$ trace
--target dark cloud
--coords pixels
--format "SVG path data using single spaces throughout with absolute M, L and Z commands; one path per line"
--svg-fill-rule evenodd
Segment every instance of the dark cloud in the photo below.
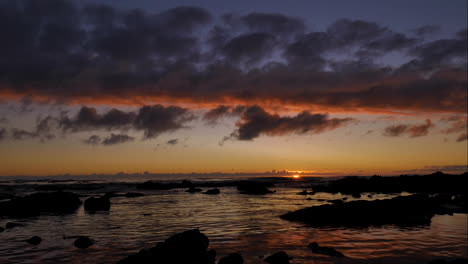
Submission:
M 219 119 L 220 119 L 227 116 L 230 117 L 241 115 L 242 113 L 246 108 L 246 106 L 243 106 L 239 105 L 234 107 L 222 105 L 219 106 L 210 110 L 204 114 L 203 118 L 208 124 L 215 125 Z
M 434 126 L 431 121 L 432 120 L 427 119 L 425 124 L 417 125 L 393 125 L 386 128 L 385 127 L 384 134 L 385 136 L 396 137 L 404 135 L 408 135 L 411 137 L 415 137 L 426 136 L 428 133 L 430 128 Z
M 262 135 L 275 136 L 279 136 L 289 134 L 300 134 L 311 133 L 315 134 L 334 129 L 352 121 L 354 119 L 348 118 L 330 118 L 325 114 L 312 114 L 306 111 L 302 112 L 295 116 L 289 117 L 284 117 L 274 114 L 267 113 L 265 110 L 258 106 L 253 106 L 246 109 L 243 113 L 240 120 L 236 124 L 238 128 L 231 135 L 232 138 L 240 140 L 251 140 Z
M 407 35 L 376 23 L 362 20 L 340 19 L 323 31 L 312 31 L 306 28 L 302 20 L 278 14 L 254 13 L 239 15 L 225 15 L 219 20 L 205 10 L 197 7 L 178 7 L 157 13 L 140 10 L 120 10 L 108 5 L 83 6 L 75 1 L 57 0 L 32 0 L 16 1 L 0 0 L 0 35 L 5 36 L 0 44 L 0 94 L 37 101 L 107 104 L 111 102 L 143 105 L 142 101 L 154 103 L 170 102 L 202 104 L 260 104 L 264 102 L 285 106 L 320 107 L 332 111 L 337 109 L 351 111 L 400 111 L 465 113 L 467 104 L 466 51 L 466 28 L 451 38 L 427 41 L 421 36 Z M 101 129 L 123 128 L 120 123 L 104 124 L 102 120 L 87 119 L 92 123 L 70 121 L 76 126 L 62 125 L 68 131 L 77 131 L 95 127 L 92 122 L 102 124 Z M 398 52 L 402 58 L 409 58 L 401 67 L 378 64 L 388 52 Z
M 441 27 L 438 25 L 425 25 L 416 28 L 412 30 L 416 35 L 423 36 L 437 33 L 441 31 Z
M 109 130 L 116 129 L 121 129 L 130 128 L 131 125 L 136 116 L 136 114 L 132 112 L 124 112 L 117 109 L 113 109 L 103 114 L 98 114 L 95 108 L 83 106 L 79 111 L 75 117 L 71 119 L 66 116 L 62 117 L 59 122 L 59 126 L 65 131 L 69 131 L 74 132 L 90 130 L 103 129 Z
M 124 134 L 115 134 L 111 133 L 111 135 L 102 140 L 102 144 L 107 146 L 112 145 L 119 144 L 132 141 L 134 140 L 134 137 L 129 136 Z
M 5 128 L 0 128 L 0 141 L 1 141 L 6 138 L 7 134 L 7 132 Z
M 462 142 L 468 140 L 468 135 L 467 133 L 463 133 L 458 136 L 456 141 L 458 142 Z
M 96 145 L 100 144 L 102 140 L 101 139 L 98 135 L 91 135 L 90 137 L 84 140 L 83 141 L 84 144 L 95 145 Z
M 165 143 L 171 145 L 175 145 L 179 143 L 179 140 L 177 139 L 173 139 L 169 140 Z

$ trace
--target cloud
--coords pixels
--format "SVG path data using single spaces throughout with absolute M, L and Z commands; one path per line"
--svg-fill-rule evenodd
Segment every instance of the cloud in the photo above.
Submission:
M 456 141 L 458 142 L 462 142 L 468 140 L 468 135 L 467 133 L 463 133 L 458 136 Z
M 425 26 L 421 26 L 414 29 L 411 31 L 420 36 L 422 36 L 429 35 L 437 33 L 441 31 L 441 27 L 438 25 L 423 25 Z
M 131 124 L 135 118 L 136 114 L 132 112 L 124 112 L 120 110 L 114 108 L 103 114 L 98 114 L 96 109 L 91 107 L 83 106 L 79 111 L 75 117 L 70 119 L 67 115 L 59 119 L 59 125 L 64 131 L 68 131 L 75 132 L 102 129 L 110 130 L 115 129 L 121 129 L 130 128 Z
M 396 137 L 404 135 L 409 135 L 409 137 L 417 137 L 426 136 L 428 133 L 430 128 L 434 126 L 431 121 L 432 120 L 427 119 L 425 124 L 417 125 L 393 125 L 385 128 L 384 133 L 385 136 Z
M 124 134 L 115 134 L 111 133 L 111 135 L 103 140 L 102 143 L 102 144 L 107 146 L 111 145 L 120 144 L 127 142 L 133 141 L 134 139 L 135 138 Z
M 242 113 L 246 108 L 246 106 L 239 105 L 234 107 L 222 105 L 219 106 L 208 111 L 203 115 L 203 120 L 207 121 L 207 124 L 211 125 L 215 125 L 219 119 L 226 117 L 232 117 L 241 115 Z
M 456 115 L 458 116 L 454 116 L 443 118 L 441 120 L 442 122 L 450 124 L 448 128 L 442 130 L 441 132 L 445 134 L 461 133 L 457 137 L 456 141 L 458 142 L 462 142 L 466 140 L 467 140 L 468 124 L 468 117 L 466 116 L 460 116 Z
M 0 128 L 0 141 L 1 141 L 6 138 L 7 134 L 7 132 L 5 128 Z
M 179 143 L 179 140 L 177 139 L 173 139 L 169 140 L 165 143 L 171 145 L 175 145 Z
M 267 113 L 265 110 L 258 106 L 251 106 L 244 111 L 240 120 L 236 123 L 237 129 L 231 134 L 231 138 L 239 140 L 252 140 L 262 135 L 275 136 L 280 136 L 288 134 L 302 134 L 309 133 L 316 134 L 335 129 L 348 123 L 354 119 L 350 118 L 330 118 L 325 114 L 314 114 L 304 111 L 295 116 L 289 117 L 288 116 L 284 117 L 274 114 Z
M 136 106 L 171 102 L 186 107 L 191 104 L 196 108 L 217 105 L 260 105 L 265 108 L 275 105 L 333 112 L 366 112 L 371 113 L 394 112 L 436 112 L 465 113 L 467 104 L 466 49 L 466 29 L 447 39 L 425 40 L 423 36 L 408 35 L 371 21 L 340 19 L 322 31 L 315 31 L 306 27 L 303 20 L 281 14 L 255 13 L 215 17 L 206 10 L 198 7 L 178 7 L 161 12 L 151 12 L 144 10 L 120 10 L 108 5 L 85 5 L 70 1 L 48 0 L 25 0 L 19 4 L 14 1 L 0 1 L 0 34 L 7 36 L 0 44 L 0 95 L 7 100 L 27 100 L 81 104 L 107 105 L 124 104 Z M 388 66 L 380 63 L 389 52 L 408 60 L 401 65 Z M 81 130 L 93 124 L 83 123 L 67 130 Z M 103 125 L 103 130 L 115 127 Z
M 90 137 L 84 140 L 83 141 L 84 144 L 93 145 L 97 145 L 101 143 L 101 138 L 97 135 L 91 135 Z

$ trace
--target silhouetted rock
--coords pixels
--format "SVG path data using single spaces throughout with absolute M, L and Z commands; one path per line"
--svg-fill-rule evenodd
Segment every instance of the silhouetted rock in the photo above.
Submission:
M 233 253 L 226 256 L 224 257 L 219 260 L 218 264 L 243 264 L 244 262 L 244 260 L 241 254 L 237 253 Z
M 0 227 L 0 232 L 3 232 L 5 229 L 6 228 Z
M 191 187 L 185 191 L 191 193 L 202 192 L 202 189 L 194 187 L 194 186 Z
M 97 197 L 91 197 L 85 200 L 84 207 L 85 210 L 90 211 L 108 211 L 110 208 L 110 202 L 109 197 L 105 196 L 104 196 L 96 198 Z
M 153 263 L 176 264 L 188 263 L 199 264 L 214 264 L 216 255 L 215 250 L 207 250 L 209 245 L 209 239 L 202 233 L 198 230 L 189 230 L 172 236 L 163 242 L 158 243 L 155 247 L 147 249 L 143 249 L 138 253 L 127 257 L 118 262 L 119 264 L 136 263 Z
M 243 194 L 248 194 L 261 195 L 270 193 L 274 193 L 272 191 L 266 188 L 264 184 L 260 182 L 248 181 L 242 181 L 238 183 L 237 188 L 238 191 Z
M 220 190 L 217 188 L 213 188 L 215 189 L 210 189 L 203 193 L 206 194 L 215 195 L 220 194 Z
M 131 192 L 127 192 L 125 195 L 125 197 L 129 198 L 136 197 L 140 197 L 145 195 L 142 193 Z
M 264 263 L 265 262 L 272 264 L 288 264 L 290 263 L 289 260 L 293 259 L 287 255 L 289 254 L 283 251 L 280 251 L 264 259 Z
M 79 236 L 74 242 L 74 246 L 78 248 L 83 249 L 87 248 L 93 245 L 94 243 L 94 241 L 88 237 L 86 236 Z
M 340 204 L 344 203 L 344 201 L 339 199 L 334 199 L 336 200 L 330 200 L 327 202 L 334 204 Z
M 372 198 L 373 196 L 369 194 L 370 195 L 367 195 L 368 198 Z
M 344 257 L 344 255 L 340 252 L 331 247 L 319 246 L 319 244 L 315 242 L 311 242 L 307 247 L 311 249 L 313 253 L 326 255 L 334 257 Z
M 352 196 L 354 198 L 361 198 L 361 197 L 360 193 L 353 193 Z
M 339 204 L 315 206 L 302 209 L 282 215 L 280 217 L 287 220 L 304 222 L 314 226 L 362 226 L 392 224 L 403 225 L 409 225 L 430 224 L 431 219 L 434 214 L 450 214 L 456 212 L 464 212 L 463 208 L 455 206 L 450 207 L 447 200 L 439 197 L 432 197 L 422 194 L 420 195 L 402 196 L 391 199 L 368 201 L 355 201 Z
M 34 236 L 25 241 L 28 242 L 30 244 L 35 245 L 39 245 L 42 241 L 42 239 L 38 236 Z
M 0 216 L 19 217 L 37 216 L 43 213 L 71 213 L 78 209 L 81 204 L 80 198 L 76 194 L 69 192 L 51 192 L 49 193 L 36 193 L 23 197 L 17 197 L 9 201 L 1 202 L 0 205 Z
M 419 176 L 411 176 L 403 175 L 396 177 L 384 177 L 375 175 L 371 177 L 348 177 L 330 182 L 327 184 L 313 185 L 314 190 L 323 192 L 351 194 L 367 192 L 380 193 L 400 193 L 406 191 L 406 192 L 421 193 L 440 193 L 465 194 L 465 188 L 463 187 L 468 185 L 468 172 L 461 175 L 457 175 L 445 174 L 441 172 L 437 172 L 429 175 Z
M 298 193 L 296 194 L 299 195 L 308 195 L 309 194 L 307 190 L 304 190 Z
M 9 229 L 17 227 L 22 227 L 26 225 L 18 223 L 11 222 L 7 222 L 5 227 L 7 228 L 5 229 Z

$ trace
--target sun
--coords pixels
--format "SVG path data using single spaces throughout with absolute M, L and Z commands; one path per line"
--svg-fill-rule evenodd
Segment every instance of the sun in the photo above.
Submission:
M 300 176 L 296 174 L 296 175 L 291 176 L 295 179 L 299 179 L 300 177 Z

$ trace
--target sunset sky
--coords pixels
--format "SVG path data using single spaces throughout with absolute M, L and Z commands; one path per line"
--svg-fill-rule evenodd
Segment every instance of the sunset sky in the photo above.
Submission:
M 311 175 L 352 175 L 427 173 L 439 170 L 452 173 L 461 173 L 467 170 L 468 149 L 467 132 L 467 0 L 359 1 L 260 0 L 238 1 L 217 1 L 92 0 L 70 1 L 54 0 L 34 1 L 0 0 L 0 176 L 31 175 L 142 173 L 264 172 L 274 170 L 304 171 Z

